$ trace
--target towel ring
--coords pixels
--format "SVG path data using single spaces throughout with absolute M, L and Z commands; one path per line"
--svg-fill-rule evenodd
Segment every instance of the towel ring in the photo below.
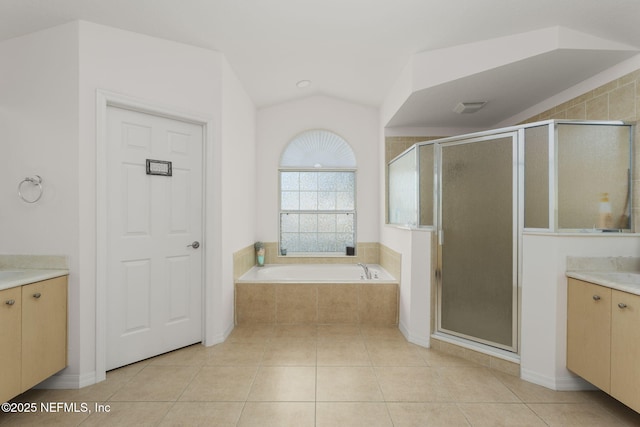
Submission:
M 42 179 L 39 175 L 34 175 L 36 176 L 28 177 L 24 178 L 18 185 L 18 195 L 24 202 L 29 203 L 33 203 L 37 202 L 41 198 L 43 194 Z M 23 185 L 28 182 L 33 185 L 38 187 L 38 195 L 33 199 L 29 199 L 25 197 L 22 193 L 22 189 Z

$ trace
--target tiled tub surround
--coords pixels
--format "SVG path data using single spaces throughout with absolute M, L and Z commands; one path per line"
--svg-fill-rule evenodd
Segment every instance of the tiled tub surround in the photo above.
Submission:
M 327 264 L 323 265 L 312 265 L 288 266 L 286 275 L 279 277 L 267 274 L 267 279 L 258 280 L 254 269 L 236 281 L 235 306 L 236 324 L 264 323 L 275 324 L 351 324 L 398 325 L 398 284 L 385 270 L 376 265 L 370 265 L 370 269 L 377 271 L 382 279 L 359 279 L 359 266 L 338 266 L 352 269 L 351 275 L 345 273 L 345 279 L 325 278 L 319 276 L 323 269 L 333 274 L 337 270 L 336 265 Z M 295 270 L 302 271 L 301 276 L 294 276 Z M 276 266 L 272 266 L 272 271 L 278 271 Z M 267 271 L 271 266 L 262 267 Z M 306 280 L 301 278 L 308 274 Z
M 387 247 L 376 242 L 370 242 L 358 243 L 356 246 L 356 256 L 350 256 L 319 257 L 305 256 L 278 256 L 277 252 L 278 248 L 277 242 L 265 242 L 265 264 L 323 264 L 327 263 L 342 264 L 354 264 L 358 263 L 373 264 L 379 264 L 398 280 L 400 280 L 401 260 L 401 255 Z M 234 279 L 238 278 L 245 273 L 256 264 L 256 256 L 253 244 L 238 251 L 233 254 L 234 264 Z

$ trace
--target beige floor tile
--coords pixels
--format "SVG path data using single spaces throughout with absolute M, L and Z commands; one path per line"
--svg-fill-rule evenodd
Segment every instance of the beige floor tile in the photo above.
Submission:
M 515 394 L 521 400 L 526 403 L 571 403 L 584 402 L 588 401 L 591 392 L 579 391 L 556 391 L 520 379 L 511 375 L 499 372 L 493 372 L 493 374 Z
M 317 367 L 317 401 L 332 401 L 336 402 L 343 401 L 361 402 L 370 401 L 383 401 L 383 399 L 374 370 L 370 367 Z
M 174 403 L 169 402 L 106 402 L 109 407 L 109 412 L 98 412 L 92 413 L 82 426 L 112 426 L 116 427 L 133 426 L 157 426 L 165 416 Z
M 629 424 L 619 417 L 604 409 L 602 406 L 591 403 L 555 403 L 551 404 L 527 404 L 531 409 L 550 426 L 575 427 L 595 426 L 600 427 L 624 426 L 625 425 L 639 425 L 637 424 Z
M 324 342 L 319 342 L 317 350 L 317 366 L 371 366 L 371 361 L 365 343 L 359 340 L 354 341 Z
M 119 376 L 107 375 L 106 380 L 93 385 L 77 389 L 55 389 L 51 390 L 37 389 L 32 389 L 13 399 L 13 401 L 20 402 L 94 402 L 106 401 L 126 384 L 130 379 L 123 376 Z
M 520 402 L 517 396 L 495 377 L 493 373 L 489 369 L 480 367 L 445 367 L 443 368 L 432 368 L 438 370 L 440 377 L 442 390 L 454 400 L 460 402 L 486 402 L 503 403 Z
M 356 426 L 369 427 L 389 427 L 393 426 L 387 409 L 384 403 L 327 402 L 318 402 L 316 405 L 316 427 Z
M 181 395 L 180 401 L 245 401 L 247 397 L 257 371 L 257 367 L 214 367 L 204 366 Z
M 90 414 L 89 412 L 83 412 L 78 403 L 76 401 L 75 406 L 69 406 L 65 412 L 64 407 L 57 412 L 48 412 L 40 410 L 40 402 L 38 402 L 36 412 L 24 412 L 6 413 L 0 410 L 0 424 L 4 427 L 30 427 L 53 426 L 75 427 L 86 421 Z M 83 402 L 87 405 L 87 409 L 92 408 L 95 402 Z M 69 404 L 74 405 L 74 403 Z M 76 410 L 79 412 L 74 412 Z
M 331 324 L 329 325 L 318 325 L 317 330 L 317 338 L 319 343 L 324 342 L 353 341 L 362 341 L 362 337 L 359 325 L 351 324 Z
M 153 425 L 232 425 L 357 426 L 394 425 L 398 426 L 541 425 L 539 419 L 551 426 L 640 426 L 640 415 L 602 392 L 556 392 L 439 351 L 425 349 L 407 342 L 397 327 L 341 324 L 323 325 L 276 325 L 255 324 L 237 326 L 225 343 L 207 348 L 197 345 L 110 371 L 106 381 L 78 390 L 53 390 L 33 389 L 15 398 L 16 402 L 57 402 L 93 404 L 94 399 L 112 406 L 112 411 L 104 413 L 0 414 L 0 426 Z
M 472 426 L 476 427 L 535 427 L 546 426 L 545 422 L 524 404 L 517 403 L 511 404 L 470 403 L 464 403 L 458 405 L 460 409 L 468 419 Z
M 94 402 L 99 401 L 99 402 L 108 400 L 110 398 L 126 384 L 126 380 L 108 379 L 99 383 L 79 389 L 49 390 L 44 397 L 47 402 L 85 402 L 90 401 Z
M 307 401 L 314 402 L 316 398 L 316 369 L 313 367 L 296 367 L 264 366 L 259 369 L 249 394 L 248 401 Z
M 305 339 L 316 339 L 317 335 L 317 325 L 308 325 L 294 324 L 290 325 L 284 324 L 274 326 L 273 338 L 282 338 Z
M 376 367 L 375 370 L 385 401 L 390 402 L 438 402 L 451 400 L 444 390 L 438 373 L 435 368 L 421 367 Z
M 266 343 L 242 342 L 225 342 L 209 348 L 208 353 L 209 357 L 206 361 L 206 365 L 211 366 L 258 366 L 261 362 L 266 347 Z
M 269 366 L 316 366 L 316 340 L 295 340 L 288 338 L 282 340 L 276 339 L 272 339 L 267 346 L 263 357 L 262 364 Z
M 204 426 L 231 427 L 236 426 L 241 414 L 244 404 L 241 402 L 176 402 L 166 415 L 160 424 L 161 427 L 184 426 Z
M 442 352 L 437 350 L 425 348 L 418 348 L 417 350 L 419 355 L 423 358 L 428 366 L 436 367 L 459 366 L 464 366 L 477 367 L 478 365 L 473 362 L 454 355 Z
M 187 386 L 196 375 L 200 368 L 196 367 L 164 366 L 154 366 L 148 365 L 121 388 L 108 400 L 113 401 L 176 401 L 180 396 Z
M 454 403 L 387 403 L 394 427 L 421 427 L 425 426 L 434 427 L 466 427 L 470 426 L 465 416 Z
M 150 365 L 155 366 L 203 366 L 208 358 L 208 352 L 206 347 L 199 343 L 194 345 L 166 353 L 150 360 Z
M 638 413 L 612 397 L 601 391 L 595 391 L 583 392 L 588 402 L 592 402 L 603 407 L 607 411 L 614 414 L 624 422 L 624 425 L 640 426 L 640 413 Z
M 128 380 L 132 378 L 150 364 L 153 359 L 145 359 L 145 360 L 134 363 L 115 369 L 108 371 L 106 374 L 107 379 L 112 378 L 124 378 Z
M 247 325 L 236 325 L 231 333 L 225 342 L 231 343 L 234 342 L 242 342 L 265 343 L 274 335 L 274 324 L 249 324 Z
M 242 414 L 238 423 L 238 427 L 314 427 L 315 417 L 315 404 L 311 402 L 247 402 L 244 407 Z
M 366 345 L 371 362 L 375 366 L 426 366 L 426 362 L 420 355 L 416 348 L 405 341 L 406 342 L 382 341 L 377 340 L 373 341 L 367 341 Z
M 360 329 L 363 337 L 367 340 L 389 340 L 403 342 L 407 343 L 404 336 L 396 326 L 383 326 L 365 325 L 361 325 Z

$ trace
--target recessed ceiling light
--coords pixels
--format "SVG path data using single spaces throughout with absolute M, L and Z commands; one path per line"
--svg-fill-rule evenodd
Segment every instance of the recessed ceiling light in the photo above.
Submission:
M 297 82 L 296 85 L 299 88 L 305 88 L 310 86 L 311 85 L 311 81 L 309 80 L 301 80 Z
M 477 111 L 483 107 L 487 102 L 485 101 L 481 101 L 479 102 L 460 102 L 454 107 L 452 111 L 459 114 L 468 113 L 473 113 Z

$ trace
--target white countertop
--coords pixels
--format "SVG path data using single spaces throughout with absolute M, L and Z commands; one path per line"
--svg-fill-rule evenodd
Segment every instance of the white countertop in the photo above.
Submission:
M 0 269 L 0 290 L 3 290 L 24 285 L 54 278 L 68 275 L 69 271 L 65 269 L 33 269 L 11 268 L 7 268 L 5 269 Z
M 588 282 L 614 289 L 634 294 L 640 295 L 640 272 L 610 271 L 612 272 L 594 271 L 569 271 L 565 274 L 569 277 Z

